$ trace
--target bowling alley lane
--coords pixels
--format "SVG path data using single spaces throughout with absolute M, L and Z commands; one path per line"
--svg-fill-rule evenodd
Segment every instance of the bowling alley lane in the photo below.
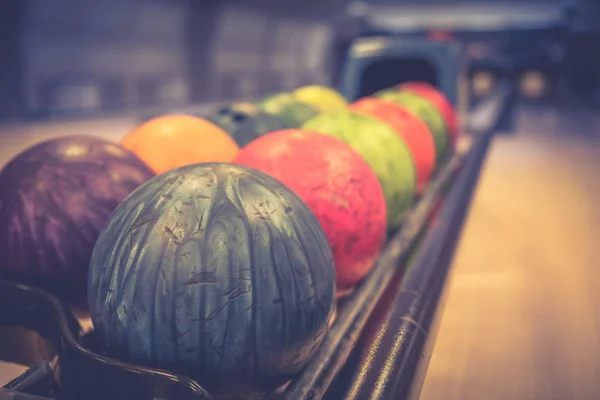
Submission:
M 445 309 L 422 393 L 421 400 L 525 400 L 529 399 L 584 400 L 598 399 L 600 391 L 600 282 L 599 261 L 600 213 L 598 206 L 600 199 L 600 114 L 569 108 L 544 108 L 526 107 L 520 111 L 518 132 L 514 135 L 496 137 L 483 172 L 455 259 Z

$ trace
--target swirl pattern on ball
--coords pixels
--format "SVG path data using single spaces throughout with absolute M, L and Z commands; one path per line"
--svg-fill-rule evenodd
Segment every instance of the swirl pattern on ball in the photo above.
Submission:
M 211 163 L 182 167 L 160 175 L 144 184 L 119 206 L 97 242 L 90 265 L 89 276 L 89 305 L 95 327 L 111 355 L 124 360 L 171 370 L 193 377 L 213 393 L 265 391 L 283 383 L 303 367 L 320 344 L 334 306 L 335 278 L 333 259 L 326 237 L 315 216 L 301 200 L 278 181 L 250 168 L 222 163 Z
M 0 173 L 0 279 L 14 280 L 50 290 L 68 300 L 85 303 L 85 286 L 87 279 L 87 268 L 95 242 L 114 209 L 139 185 L 154 176 L 150 168 L 131 153 L 120 146 L 99 138 L 84 136 L 66 136 L 39 143 L 15 157 Z

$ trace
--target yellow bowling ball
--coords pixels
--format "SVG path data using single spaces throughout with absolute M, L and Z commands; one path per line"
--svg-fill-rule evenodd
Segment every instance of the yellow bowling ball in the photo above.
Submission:
M 292 92 L 296 99 L 311 106 L 321 112 L 341 111 L 347 107 L 347 101 L 342 95 L 335 90 L 326 86 L 314 85 L 302 87 Z

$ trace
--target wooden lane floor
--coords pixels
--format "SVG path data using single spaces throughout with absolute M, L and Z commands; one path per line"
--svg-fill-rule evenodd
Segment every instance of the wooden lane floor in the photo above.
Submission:
M 600 400 L 600 241 L 600 116 L 577 110 L 538 109 L 526 106 L 520 115 L 517 135 L 497 137 L 485 166 L 455 259 L 444 314 L 421 396 L 421 400 Z

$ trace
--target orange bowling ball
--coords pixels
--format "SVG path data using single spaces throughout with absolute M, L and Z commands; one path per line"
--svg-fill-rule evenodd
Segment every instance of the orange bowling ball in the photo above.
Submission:
M 125 135 L 121 142 L 123 146 L 133 152 L 154 170 L 158 174 L 181 166 L 206 162 L 229 162 L 236 156 L 240 149 L 233 139 L 222 129 L 216 125 L 203 119 L 187 115 L 172 114 L 158 117 L 144 123 Z
M 366 114 L 378 119 L 386 123 L 393 128 L 402 138 L 408 147 L 410 151 L 415 167 L 417 183 L 417 193 L 421 194 L 430 180 L 436 165 L 436 160 L 435 145 L 433 136 L 425 122 L 412 114 L 400 105 L 376 98 L 372 97 L 365 97 L 353 103 L 349 106 L 349 110 L 354 112 Z

